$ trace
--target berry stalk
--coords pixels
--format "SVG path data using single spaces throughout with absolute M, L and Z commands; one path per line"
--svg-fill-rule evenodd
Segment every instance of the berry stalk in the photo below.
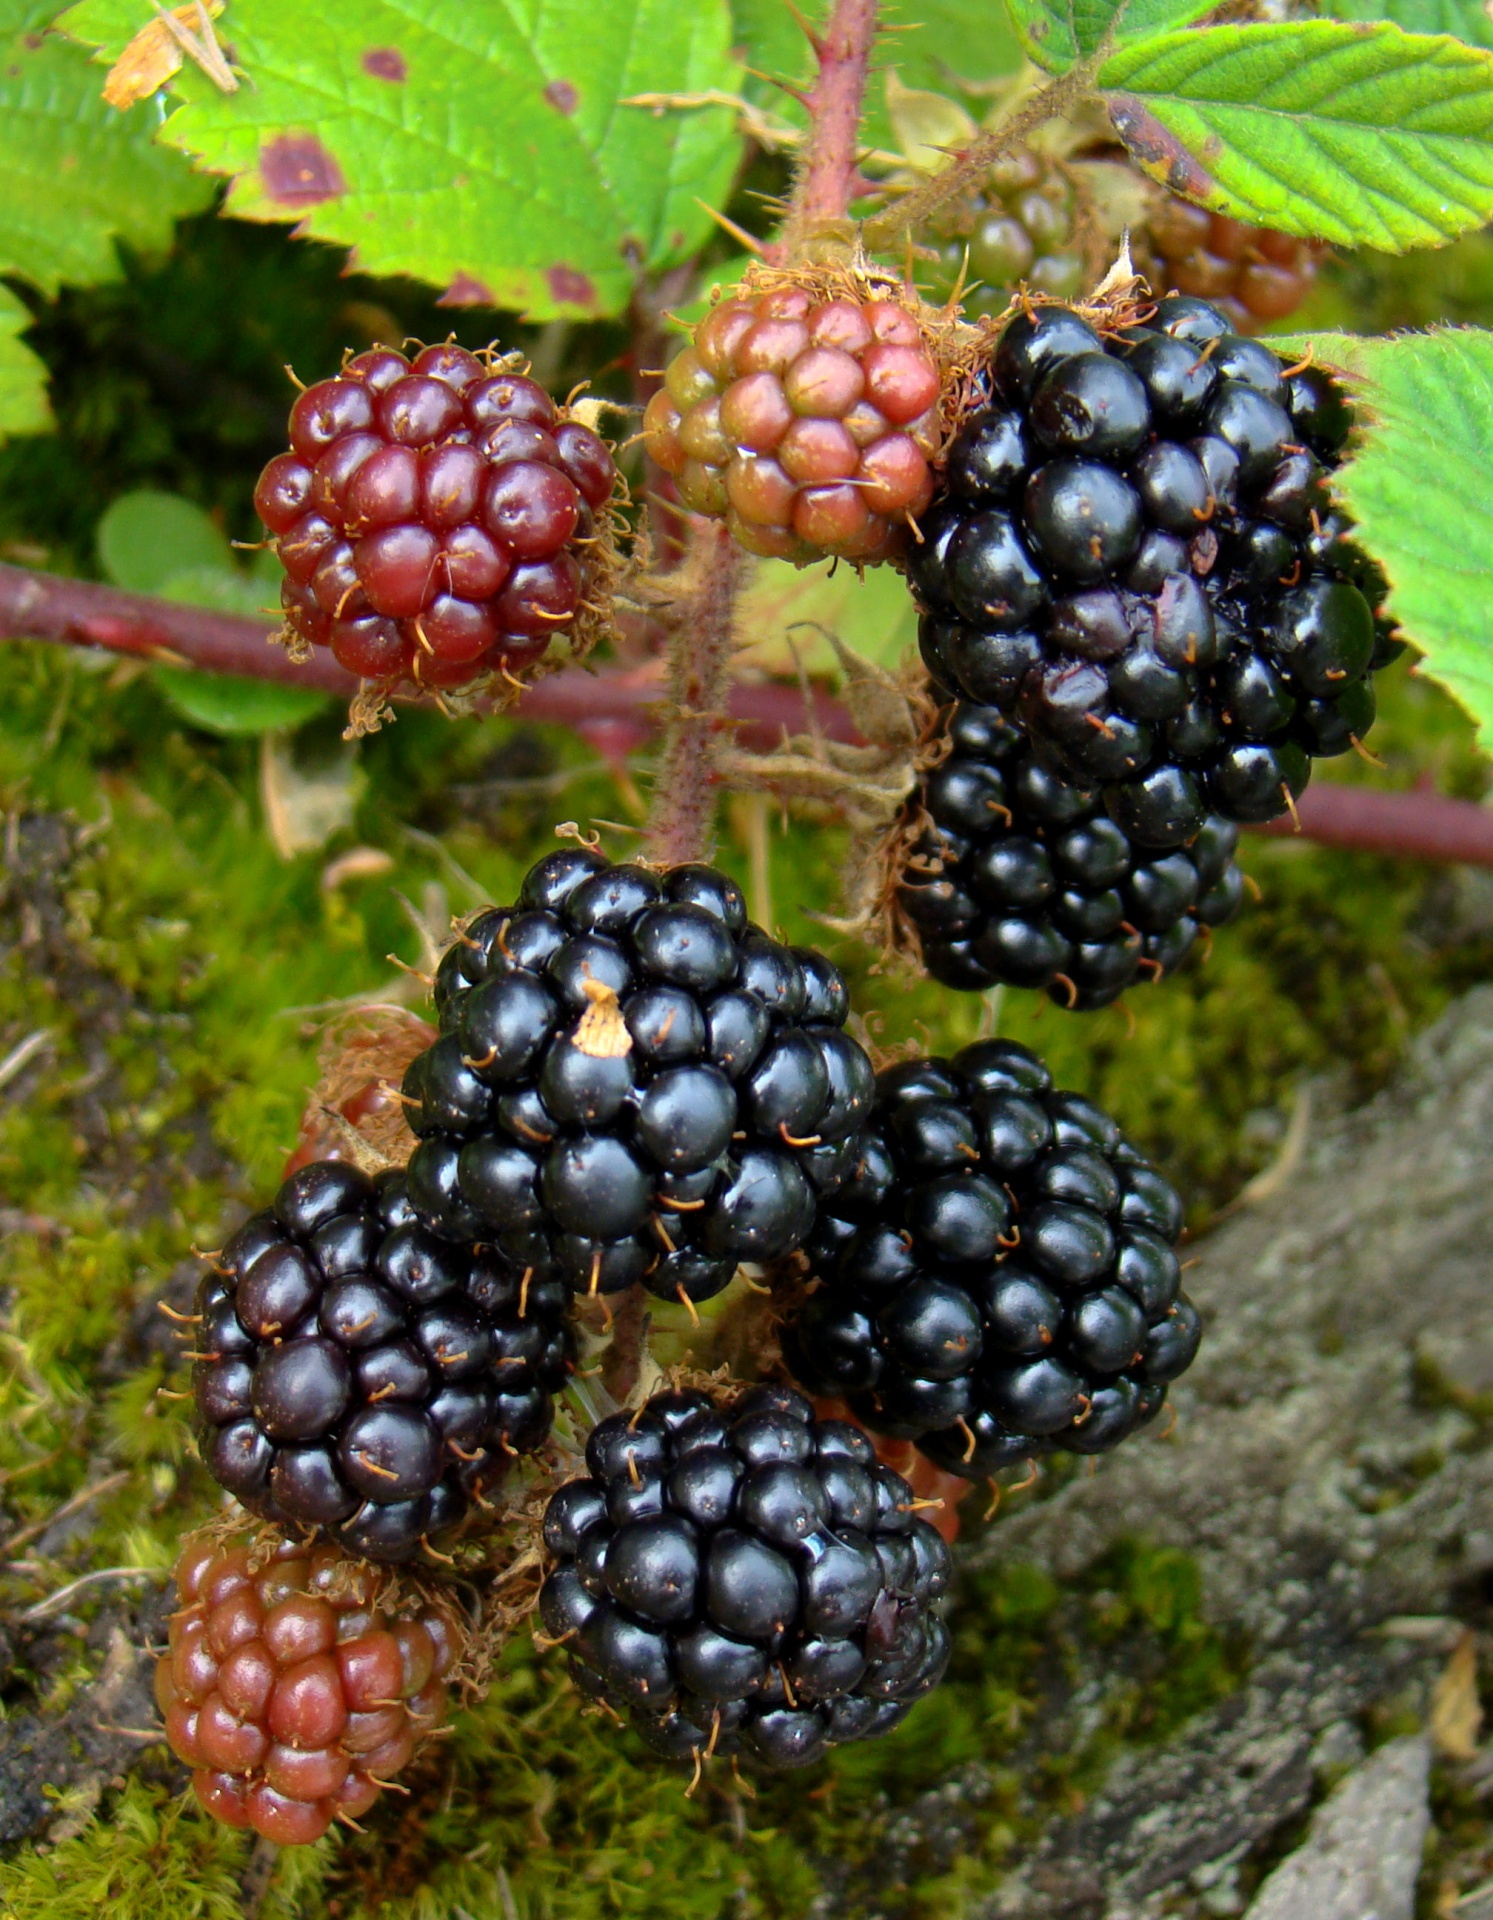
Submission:
M 818 75 L 807 100 L 812 130 L 782 238 L 792 259 L 796 243 L 815 222 L 843 218 L 851 199 L 857 170 L 858 135 L 870 54 L 877 30 L 877 0 L 838 0 L 822 36 L 811 36 L 818 63 Z
M 742 552 L 723 525 L 696 522 L 682 590 L 670 613 L 669 665 L 671 713 L 658 775 L 646 842 L 650 858 L 669 866 L 702 859 L 708 851 L 714 811 L 714 770 L 718 738 L 727 719 L 735 593 L 745 565 Z

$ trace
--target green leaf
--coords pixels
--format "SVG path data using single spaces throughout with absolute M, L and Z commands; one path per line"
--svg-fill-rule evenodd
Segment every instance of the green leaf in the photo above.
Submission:
M 445 288 L 446 302 L 518 308 L 534 318 L 612 314 L 626 307 L 638 271 L 687 258 L 713 228 L 699 201 L 722 206 L 742 151 L 729 108 L 648 110 L 622 104 L 635 94 L 691 94 L 738 86 L 726 0 L 552 0 L 542 7 L 483 0 L 234 0 L 219 29 L 246 79 L 237 93 L 225 95 L 189 63 L 171 83 L 180 106 L 163 136 L 232 180 L 226 210 L 249 219 L 298 222 L 298 232 L 351 247 L 364 272 L 412 275 Z M 64 16 L 68 32 L 115 53 L 126 17 L 119 0 L 86 0 Z
M 238 676 L 159 666 L 153 669 L 153 677 L 173 707 L 195 726 L 222 735 L 252 735 L 295 727 L 326 709 L 330 697 L 313 691 Z
M 1097 77 L 1122 140 L 1148 173 L 1209 208 L 1282 231 L 1395 252 L 1439 242 L 1486 221 L 1493 212 L 1493 57 L 1447 38 L 1408 35 L 1396 26 L 1303 21 L 1218 27 L 1159 36 L 1121 49 L 1105 62 Z
M 41 431 L 53 424 L 46 388 L 46 367 L 18 336 L 29 323 L 30 316 L 12 293 L 0 285 L 0 436 Z
M 80 49 L 45 31 L 53 7 L 30 0 L 0 0 L 0 272 L 18 274 L 49 294 L 62 283 L 89 284 L 117 276 L 116 238 L 139 248 L 165 248 L 171 241 L 173 221 L 212 199 L 212 183 L 193 175 L 180 157 L 153 143 L 160 117 L 148 103 L 121 114 L 101 99 L 102 76 Z
M 1329 17 L 1344 20 L 1391 21 L 1412 34 L 1446 34 L 1474 46 L 1493 48 L 1493 23 L 1480 0 L 1332 0 L 1323 10 Z
M 1337 491 L 1358 525 L 1358 537 L 1390 577 L 1389 611 L 1401 622 L 1407 638 L 1426 656 L 1418 670 L 1447 689 L 1478 723 L 1480 745 L 1493 752 L 1493 639 L 1487 616 L 1493 600 L 1493 499 L 1487 484 L 1487 449 L 1493 442 L 1493 333 L 1468 328 L 1380 339 L 1325 334 L 1313 340 L 1317 362 L 1343 369 L 1357 388 L 1368 424 L 1361 445 L 1338 475 Z
M 1211 9 L 1212 0 L 1048 0 L 1046 0 L 1007 0 L 1008 9 L 1023 47 L 1033 61 L 1051 73 L 1060 74 L 1099 49 L 1107 39 L 1116 44 L 1161 34 L 1169 29 L 1187 25 Z
M 108 580 L 129 591 L 159 595 L 175 577 L 196 572 L 234 577 L 232 551 L 222 531 L 200 507 L 179 496 L 152 490 L 139 490 L 118 497 L 105 512 L 96 531 L 100 565 Z

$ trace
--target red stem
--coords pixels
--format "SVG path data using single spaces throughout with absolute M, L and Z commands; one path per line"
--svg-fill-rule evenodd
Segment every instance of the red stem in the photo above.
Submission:
M 0 635 L 67 643 L 352 696 L 359 684 L 323 651 L 298 664 L 267 640 L 268 622 L 209 612 L 72 579 L 0 565 Z M 1421 790 L 1382 790 L 1321 782 L 1308 788 L 1297 803 L 1303 837 L 1326 845 L 1422 860 L 1493 866 L 1493 809 Z M 594 672 L 568 671 L 543 680 L 525 694 L 515 713 L 525 720 L 560 724 L 597 737 L 606 728 L 623 752 L 653 736 L 666 714 L 665 662 L 652 659 L 642 666 L 604 666 Z M 786 732 L 804 732 L 808 718 L 800 689 L 778 682 L 737 682 L 731 688 L 727 710 L 742 743 L 769 748 Z M 814 722 L 827 737 L 851 743 L 859 739 L 843 707 L 820 691 L 814 692 Z M 1288 817 L 1257 830 L 1287 837 L 1296 829 Z
M 857 175 L 861 110 L 872 46 L 876 35 L 877 0 L 838 0 L 822 35 L 814 40 L 819 72 L 808 97 L 812 133 L 787 224 L 794 238 L 803 226 L 822 220 L 843 218 L 847 210 Z

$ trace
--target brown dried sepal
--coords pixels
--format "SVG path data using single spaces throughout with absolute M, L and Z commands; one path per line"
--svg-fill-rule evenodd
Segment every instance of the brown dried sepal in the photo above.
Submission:
M 297 1144 L 285 1168 L 285 1177 L 316 1160 L 344 1160 L 371 1174 L 406 1164 L 415 1144 L 398 1088 L 408 1065 L 437 1038 L 436 1029 L 409 1008 L 379 1003 L 352 1009 L 326 1027 L 318 1057 L 319 1078 L 303 1113 Z
M 728 784 L 823 808 L 844 817 L 860 835 L 879 834 L 896 815 L 915 784 L 920 743 L 933 727 L 935 711 L 927 690 L 926 675 L 919 664 L 893 672 L 856 653 L 832 634 L 828 639 L 844 673 L 842 699 L 866 745 L 833 741 L 819 732 L 787 737 L 772 753 L 755 755 L 729 750 L 722 754 L 722 777 Z

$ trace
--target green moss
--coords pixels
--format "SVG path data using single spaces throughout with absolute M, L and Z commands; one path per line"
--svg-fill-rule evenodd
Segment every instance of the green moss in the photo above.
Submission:
M 22 1855 L 0 1871 L 0 1901 L 11 1920 L 95 1920 L 99 1914 L 129 1915 L 129 1920 L 242 1920 L 243 1909 L 239 1883 L 244 1848 L 240 1838 L 192 1814 L 178 1795 L 168 1798 L 133 1780 L 118 1798 L 108 1824 L 94 1824 L 50 1853 Z

